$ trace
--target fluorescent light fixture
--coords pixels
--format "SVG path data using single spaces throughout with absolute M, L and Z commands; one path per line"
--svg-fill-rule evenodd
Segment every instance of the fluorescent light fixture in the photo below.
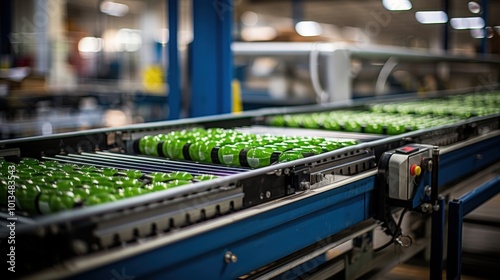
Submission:
M 101 38 L 91 37 L 84 37 L 79 41 L 78 46 L 78 50 L 83 53 L 93 53 L 101 51 L 103 47 L 103 41 Z
M 105 1 L 101 3 L 100 8 L 101 12 L 112 16 L 121 17 L 128 13 L 129 9 L 127 5 L 110 1 Z
M 314 21 L 301 21 L 296 24 L 295 28 L 298 34 L 305 37 L 316 36 L 320 35 L 322 33 L 322 29 L 319 23 L 318 23 Z
M 483 29 L 472 29 L 471 28 L 470 33 L 473 38 L 484 38 L 484 36 L 485 30 Z
M 408 0 L 382 0 L 382 3 L 385 8 L 390 11 L 401 11 L 410 10 L 412 7 L 412 5 L 410 1 Z
M 273 27 L 267 26 L 256 26 L 252 27 L 246 27 L 242 29 L 241 34 L 243 40 L 248 41 L 268 41 L 274 39 L 278 35 L 277 31 Z
M 138 50 L 139 50 L 142 44 L 142 39 L 139 30 L 136 30 L 123 28 L 117 31 L 115 39 L 115 43 L 117 44 L 117 50 L 123 52 L 121 51 L 134 52 Z
M 259 18 L 258 14 L 252 11 L 247 11 L 242 14 L 241 19 L 242 23 L 247 26 L 255 26 L 258 22 Z
M 446 13 L 442 11 L 419 11 L 415 13 L 415 16 L 418 22 L 424 24 L 430 24 L 445 23 L 448 21 L 448 17 Z
M 477 2 L 471 1 L 469 2 L 468 3 L 468 8 L 471 13 L 477 14 L 481 12 L 481 7 Z
M 450 24 L 452 28 L 457 29 L 478 29 L 482 28 L 486 25 L 485 24 L 484 20 L 480 17 L 469 17 L 465 18 L 454 18 L 450 19 Z

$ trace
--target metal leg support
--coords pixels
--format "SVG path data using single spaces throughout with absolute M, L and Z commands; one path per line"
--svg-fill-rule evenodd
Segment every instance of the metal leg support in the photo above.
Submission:
M 498 176 L 459 198 L 449 202 L 448 227 L 447 266 L 447 279 L 460 279 L 461 269 L 462 245 L 462 231 L 463 217 L 488 200 L 498 193 L 500 192 L 500 176 Z
M 432 213 L 432 225 L 431 242 L 431 246 L 430 279 L 442 279 L 443 265 L 443 255 L 444 233 L 444 198 L 439 196 L 437 203 L 440 208 Z

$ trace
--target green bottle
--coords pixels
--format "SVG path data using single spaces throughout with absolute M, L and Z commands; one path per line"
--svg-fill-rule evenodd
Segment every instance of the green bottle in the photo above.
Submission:
M 138 188 L 142 187 L 143 183 L 140 181 L 136 179 L 132 179 L 128 178 L 130 179 L 123 179 L 118 182 L 122 182 L 117 186 L 114 187 L 128 188 L 133 187 Z M 112 181 L 111 183 L 113 183 Z
M 218 146 L 220 142 L 218 141 L 211 140 L 206 142 L 201 145 L 199 151 L 199 155 L 200 161 L 210 163 L 220 163 L 218 157 L 218 151 L 219 147 Z M 215 152 L 217 152 L 213 157 L 212 155 L 212 150 L 214 150 L 215 148 Z
M 342 146 L 340 143 L 331 141 L 325 141 L 317 145 L 321 148 L 322 148 L 323 152 L 327 152 L 335 150 L 341 148 Z
M 32 184 L 24 184 L 16 188 L 15 196 L 16 198 L 16 203 L 19 209 L 28 213 L 32 214 L 36 213 L 36 199 L 40 192 L 41 192 L 40 188 L 36 185 Z
M 279 157 L 278 161 L 281 163 L 282 162 L 287 162 L 299 159 L 304 158 L 303 154 L 301 152 L 292 150 L 288 150 L 288 151 L 283 152 Z
M 59 168 L 61 165 L 58 161 L 50 160 L 46 160 L 42 162 L 44 163 L 43 164 L 48 167 L 55 167 Z
M 376 122 L 372 122 L 370 123 L 368 122 L 365 127 L 365 131 L 366 133 L 377 134 L 383 134 L 383 127 L 380 123 Z
M 130 187 L 125 187 L 119 194 L 125 198 L 128 198 L 137 196 L 149 193 L 150 192 L 149 190 L 144 188 Z
M 84 201 L 84 205 L 87 206 L 97 205 L 111 202 L 116 201 L 118 200 L 114 194 L 106 193 L 99 193 L 90 196 Z
M 281 127 L 285 126 L 285 118 L 283 116 L 277 115 L 279 116 L 274 116 L 269 119 L 268 123 L 272 126 Z
M 305 116 L 302 122 L 302 126 L 305 128 L 314 129 L 316 129 L 320 127 L 316 119 L 311 116 Z
M 268 147 L 254 147 L 256 148 L 252 148 L 248 151 L 246 156 L 248 165 L 249 166 L 253 168 L 257 168 L 261 167 L 268 166 L 278 161 L 280 153 L 282 152 L 280 152 Z
M 69 178 L 69 174 L 67 172 L 63 171 L 52 171 L 50 175 L 51 179 L 55 181 L 61 179 L 65 179 Z
M 148 155 L 150 152 L 150 144 L 149 144 L 152 140 L 153 136 L 149 135 L 147 135 L 139 139 L 138 146 L 139 151 L 141 154 Z
M 109 167 L 105 167 L 102 169 L 102 173 L 106 176 L 113 176 L 118 173 L 118 169 L 117 168 Z
M 387 129 L 387 133 L 390 135 L 394 135 L 401 134 L 405 132 L 406 132 L 406 128 L 403 124 L 395 122 L 393 123 L 388 125 Z
M 8 183 L 8 176 L 6 177 L 3 176 L 5 175 L 1 175 L 0 178 L 0 206 L 5 206 L 7 205 L 7 201 Z
M 39 165 L 40 163 L 41 162 L 37 159 L 33 158 L 22 158 L 21 160 L 20 158 L 19 164 L 32 165 Z
M 193 180 L 196 181 L 205 181 L 212 180 L 217 178 L 219 177 L 215 175 L 205 174 L 200 174 L 202 175 L 198 175 L 194 176 Z
M 185 135 L 186 136 L 180 136 L 176 138 L 172 138 L 166 141 L 163 145 L 163 152 L 166 157 L 173 159 L 190 159 L 184 157 L 189 154 L 188 152 L 189 146 L 192 142 L 192 140 L 189 136 Z M 187 147 L 186 154 L 184 152 L 185 146 Z
M 190 184 L 192 183 L 191 181 L 183 180 L 172 180 L 174 181 L 169 181 L 167 184 L 169 189 L 170 188 L 176 187 L 178 186 Z
M 286 115 L 285 118 L 285 122 L 287 127 L 300 127 L 302 124 L 302 115 Z
M 80 201 L 77 201 L 76 197 L 75 197 L 73 192 L 72 192 L 66 191 L 68 192 L 63 192 L 62 195 L 56 194 L 52 194 L 50 201 L 51 208 L 55 210 L 55 212 L 63 211 L 68 210 L 74 209 L 76 205 L 80 203 Z
M 150 176 L 153 183 L 158 182 L 162 182 L 170 180 L 171 177 L 170 177 L 169 173 L 161 172 L 153 172 L 148 175 Z
M 150 191 L 157 192 L 155 191 L 160 191 L 168 189 L 169 187 L 168 183 L 164 182 L 156 182 L 149 185 L 145 186 L 145 189 Z
M 190 160 L 199 162 L 201 159 L 199 153 L 200 155 L 200 150 L 204 143 L 205 142 L 210 140 L 212 138 L 206 137 L 202 137 L 191 143 L 190 144 L 188 148 L 188 152 L 189 154 Z
M 316 149 L 313 149 L 301 147 L 299 148 L 295 148 L 291 150 L 294 151 L 301 153 L 303 157 L 307 157 L 312 156 L 319 154 Z
M 350 132 L 361 132 L 361 127 L 362 127 L 360 123 L 356 121 L 352 120 L 348 121 L 347 120 L 344 124 L 344 130 Z
M 143 175 L 143 174 L 140 170 L 128 169 L 126 170 L 122 170 L 123 173 L 129 178 L 134 179 L 138 179 L 142 177 Z
M 40 214 L 48 214 L 55 213 L 60 211 L 72 209 L 76 203 L 73 193 L 68 191 L 55 191 L 51 192 L 43 192 L 39 195 L 38 202 L 38 206 L 37 208 Z
M 86 199 L 91 193 L 90 188 L 86 187 L 78 187 L 73 189 L 73 193 L 76 201 L 80 202 Z
M 63 191 L 71 191 L 73 188 L 82 186 L 82 184 L 80 181 L 68 179 L 59 179 L 61 180 L 57 180 L 55 184 L 57 189 Z
M 64 171 L 65 172 L 71 172 L 76 170 L 80 170 L 80 167 L 78 165 L 72 164 L 63 164 L 60 166 L 60 170 Z
M 230 144 L 222 146 L 218 151 L 218 153 L 219 161 L 223 164 L 234 166 L 241 166 L 239 156 L 241 151 L 247 147 L 247 143 L 237 143 L 235 144 Z
M 357 145 L 359 142 L 357 140 L 349 139 L 339 139 L 338 142 L 342 147 L 352 146 L 353 145 Z
M 170 180 L 191 180 L 193 179 L 193 175 L 187 172 L 178 171 L 174 171 L 176 172 L 169 173 Z

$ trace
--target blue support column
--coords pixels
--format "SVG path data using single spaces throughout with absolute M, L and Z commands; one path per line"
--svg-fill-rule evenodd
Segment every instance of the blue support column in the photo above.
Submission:
M 232 97 L 231 86 L 233 74 L 233 67 L 231 46 L 232 38 L 233 5 L 232 0 L 217 0 L 213 1 L 199 0 L 193 0 L 193 29 L 194 37 L 191 48 L 191 85 L 190 116 L 194 117 L 226 113 L 230 113 L 232 106 Z
M 488 40 L 486 32 L 486 28 L 488 25 L 488 0 L 482 0 L 481 4 L 482 16 L 483 21 L 484 19 L 485 26 L 483 29 L 484 35 L 482 39 L 481 37 L 481 53 L 483 54 L 488 53 Z
M 180 77 L 180 73 L 178 49 L 178 11 L 179 13 L 178 4 L 178 0 L 167 0 L 169 37 L 168 44 L 168 67 L 167 71 L 168 93 L 168 114 L 167 118 L 171 120 L 180 118 L 181 104 Z
M 449 202 L 448 224 L 447 267 L 447 279 L 460 279 L 462 255 L 462 235 L 463 217 L 500 192 L 500 176 L 498 176 L 487 182 L 470 192 L 464 195 L 460 198 Z
M 443 25 L 443 40 L 442 45 L 443 43 L 443 49 L 447 51 L 449 48 L 449 39 L 450 41 L 449 34 L 450 36 L 449 27 L 449 22 L 447 22 L 447 23 Z M 443 6 L 443 10 L 447 15 L 449 19 L 451 18 L 450 11 L 450 0 L 443 0 L 444 5 Z
M 443 197 L 438 197 L 437 204 L 440 208 L 432 213 L 432 223 L 431 246 L 430 279 L 442 279 L 443 267 L 443 255 L 444 233 L 444 214 L 445 206 Z
M 294 23 L 294 27 L 299 22 L 303 20 L 304 3 L 303 0 L 292 0 L 292 16 Z
M 13 11 L 12 4 L 11 0 L 2 1 L 0 5 L 0 56 L 1 60 L 4 55 L 8 55 L 10 60 L 9 63 L 9 67 L 12 60 L 11 54 L 11 43 L 9 39 L 10 34 L 12 29 L 12 17 Z

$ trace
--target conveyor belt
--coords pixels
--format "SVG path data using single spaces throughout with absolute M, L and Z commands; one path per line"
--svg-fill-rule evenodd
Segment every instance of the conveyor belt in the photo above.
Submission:
M 15 161 L 22 157 L 31 157 L 68 163 L 141 170 L 147 178 L 151 172 L 166 172 L 183 171 L 193 174 L 214 174 L 219 178 L 121 200 L 112 203 L 48 215 L 18 219 L 19 250 L 29 251 L 25 264 L 26 272 L 36 276 L 37 270 L 59 264 L 64 260 L 82 257 L 90 259 L 97 255 L 106 259 L 110 249 L 117 255 L 140 244 L 148 244 L 148 250 L 165 252 L 171 267 L 150 267 L 151 263 L 136 251 L 127 256 L 144 265 L 144 273 L 138 273 L 137 277 L 147 277 L 155 273 L 174 271 L 196 271 L 182 269 L 201 264 L 191 260 L 199 257 L 200 261 L 213 260 L 208 267 L 225 271 L 224 278 L 233 278 L 267 264 L 263 263 L 253 264 L 250 256 L 255 256 L 255 248 L 262 251 L 268 248 L 273 255 L 265 255 L 265 261 L 274 261 L 291 253 L 289 243 L 297 247 L 292 250 L 298 250 L 308 245 L 319 236 L 325 238 L 347 228 L 355 223 L 372 218 L 376 209 L 372 209 L 376 167 L 382 153 L 412 143 L 439 145 L 450 145 L 440 159 L 440 186 L 498 162 L 498 134 L 487 132 L 498 131 L 500 115 L 481 116 L 438 127 L 431 127 L 398 135 L 381 135 L 289 127 L 271 127 L 261 125 L 266 117 L 289 112 L 283 110 L 252 113 L 234 116 L 203 118 L 117 128 L 0 142 L 0 148 L 8 160 Z M 331 139 L 355 139 L 363 143 L 312 156 L 253 169 L 242 168 L 135 154 L 132 144 L 143 136 L 190 128 L 194 126 L 204 128 L 223 128 L 258 134 L 313 136 Z M 220 254 L 231 247 L 247 261 L 235 264 L 225 263 Z M 176 238 L 171 248 L 154 248 L 156 243 L 149 242 L 156 237 Z M 186 248 L 203 248 L 204 244 L 214 245 L 202 256 Z M 80 252 L 73 240 L 86 244 L 88 251 Z M 241 251 L 239 244 L 245 244 L 246 252 Z M 325 107 L 315 107 L 319 111 L 326 111 Z M 6 221 L 7 216 L 2 212 L 1 217 Z M 181 256 L 187 251 L 191 256 Z M 177 259 L 190 261 L 178 263 Z M 37 244 L 30 246 L 31 239 Z M 101 263 L 93 266 L 100 269 Z M 194 233 L 186 237 L 185 232 Z M 458 165 L 462 173 L 457 172 Z
M 156 171 L 167 172 L 181 171 L 188 172 L 192 174 L 210 174 L 220 176 L 224 176 L 241 173 L 246 171 L 249 169 L 214 165 L 205 164 L 185 161 L 175 161 L 166 159 L 137 155 L 131 155 L 106 152 L 97 152 L 95 153 L 87 153 L 63 155 L 57 155 L 54 157 L 43 157 L 47 160 L 55 160 L 68 163 L 81 164 L 89 164 L 101 167 L 106 167 L 106 166 L 126 169 L 131 168 L 143 171 L 147 173 Z

